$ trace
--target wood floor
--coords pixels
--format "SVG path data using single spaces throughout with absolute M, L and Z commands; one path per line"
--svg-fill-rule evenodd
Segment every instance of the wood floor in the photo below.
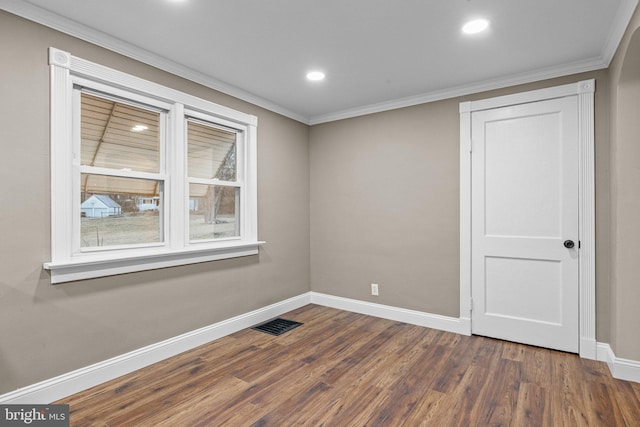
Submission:
M 282 316 L 305 324 L 278 337 L 251 330 L 242 331 L 57 402 L 70 404 L 71 426 L 439 426 L 640 426 L 640 384 L 613 379 L 605 363 L 582 359 L 575 355 L 474 336 L 469 337 L 313 305 L 309 305 Z

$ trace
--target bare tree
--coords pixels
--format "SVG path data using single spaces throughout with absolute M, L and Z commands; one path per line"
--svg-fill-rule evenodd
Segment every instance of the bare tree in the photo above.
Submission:
M 213 224 L 217 223 L 217 218 L 219 210 L 225 195 L 224 187 L 220 188 L 216 191 L 215 186 L 209 186 L 203 201 L 204 221 L 209 224 Z M 215 175 L 215 178 L 225 181 L 233 181 L 236 177 L 236 147 L 233 143 L 224 160 Z

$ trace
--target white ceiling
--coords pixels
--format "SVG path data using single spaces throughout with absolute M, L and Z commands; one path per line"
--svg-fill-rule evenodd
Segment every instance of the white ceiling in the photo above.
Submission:
M 317 123 L 505 86 L 607 67 L 634 10 L 638 0 L 325 0 L 321 1 L 297 0 L 0 0 L 1 8 L 183 76 L 306 123 Z M 464 36 L 459 29 L 466 21 L 477 16 L 491 20 L 490 30 L 476 37 Z M 323 82 L 308 82 L 304 76 L 311 69 L 322 69 L 328 77 Z

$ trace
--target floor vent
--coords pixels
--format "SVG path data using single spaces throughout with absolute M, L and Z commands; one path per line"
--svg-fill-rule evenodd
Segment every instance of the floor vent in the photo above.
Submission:
M 260 325 L 253 327 L 252 329 L 267 333 L 273 335 L 278 336 L 295 328 L 303 324 L 303 323 L 293 321 L 281 318 L 276 318 Z

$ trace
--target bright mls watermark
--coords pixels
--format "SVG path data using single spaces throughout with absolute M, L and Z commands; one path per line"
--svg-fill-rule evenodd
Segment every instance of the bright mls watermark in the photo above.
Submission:
M 69 405 L 58 404 L 52 405 L 29 405 L 12 404 L 8 405 L 0 405 L 0 427 L 25 426 L 60 427 L 69 427 Z

